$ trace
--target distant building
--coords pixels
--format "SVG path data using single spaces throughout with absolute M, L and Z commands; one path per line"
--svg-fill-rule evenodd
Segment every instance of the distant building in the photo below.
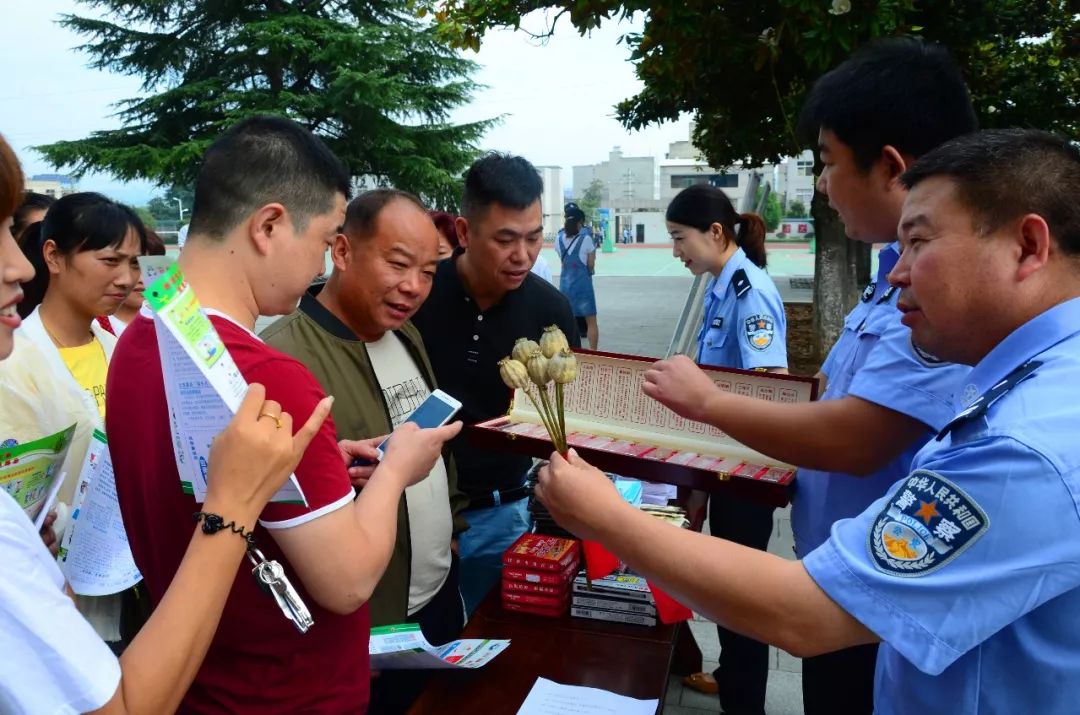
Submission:
M 602 184 L 601 205 L 610 208 L 615 219 L 615 236 L 622 237 L 624 228 L 629 228 L 632 241 L 638 243 L 660 243 L 669 240 L 662 214 L 674 196 L 687 187 L 697 184 L 709 184 L 723 190 L 737 207 L 741 207 L 753 172 L 762 173 L 762 183 L 768 182 L 783 206 L 798 199 L 808 209 L 814 193 L 813 156 L 809 150 L 797 157 L 784 159 L 779 164 L 749 169 L 740 164 L 725 168 L 712 167 L 702 158 L 701 153 L 689 139 L 670 143 L 665 158 L 658 160 L 653 157 L 624 157 L 619 147 L 614 148 L 606 161 L 592 165 L 573 166 L 573 195 L 579 198 L 594 180 Z
M 655 208 L 656 196 L 656 159 L 650 156 L 642 157 L 625 157 L 620 148 L 616 146 L 611 151 L 608 159 L 599 164 L 573 166 L 573 181 L 574 195 L 579 198 L 594 181 L 599 181 L 602 186 L 601 200 L 603 205 L 617 212 L 637 208 Z
M 79 191 L 74 178 L 60 174 L 36 174 L 25 180 L 25 190 L 31 191 L 57 198 Z
M 813 198 L 816 180 L 813 173 L 814 163 L 813 154 L 809 149 L 797 157 L 786 159 L 780 164 L 775 167 L 774 188 L 781 200 L 781 205 L 786 206 L 794 201 L 799 201 L 809 210 Z
M 544 188 L 541 201 L 543 214 L 544 232 L 545 240 L 554 241 L 559 231 L 563 226 L 563 207 L 566 202 L 562 179 L 562 168 L 558 166 L 536 166 L 537 170 L 540 172 Z

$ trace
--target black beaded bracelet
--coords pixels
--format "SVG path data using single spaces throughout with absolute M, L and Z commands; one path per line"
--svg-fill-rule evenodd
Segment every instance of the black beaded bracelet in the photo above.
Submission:
M 253 532 L 245 530 L 243 526 L 237 525 L 235 521 L 225 523 L 224 518 L 216 514 L 204 512 L 195 512 L 193 515 L 193 521 L 197 522 L 203 522 L 201 528 L 204 534 L 211 535 L 223 530 L 227 529 L 241 536 L 247 543 L 249 549 L 257 548 Z

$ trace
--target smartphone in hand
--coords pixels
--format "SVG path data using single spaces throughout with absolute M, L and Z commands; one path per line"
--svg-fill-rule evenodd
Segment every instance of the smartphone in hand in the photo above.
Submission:
M 436 389 L 406 418 L 405 422 L 413 422 L 421 428 L 433 428 L 441 426 L 449 422 L 462 406 L 460 402 L 443 391 Z M 390 435 L 376 448 L 379 454 L 379 460 L 383 458 L 386 445 L 393 435 Z M 366 466 L 370 464 L 367 460 L 355 460 L 351 466 Z

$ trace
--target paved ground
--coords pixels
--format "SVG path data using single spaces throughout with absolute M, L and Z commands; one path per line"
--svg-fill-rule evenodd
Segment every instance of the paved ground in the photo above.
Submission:
M 667 243 L 637 246 L 618 246 L 614 253 L 599 253 L 596 263 L 596 276 L 679 277 L 688 275 L 680 260 L 673 258 L 671 244 Z M 768 243 L 769 272 L 778 276 L 801 275 L 814 275 L 814 254 L 810 252 L 808 243 Z M 558 255 L 554 248 L 549 246 L 542 251 L 553 271 L 557 272 L 560 265 Z

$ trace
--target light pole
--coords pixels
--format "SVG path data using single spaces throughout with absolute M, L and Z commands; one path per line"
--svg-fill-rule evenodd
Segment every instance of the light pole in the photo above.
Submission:
M 185 210 L 183 206 L 181 198 L 177 197 L 174 199 L 178 205 L 179 215 L 179 222 L 178 226 L 183 224 Z

